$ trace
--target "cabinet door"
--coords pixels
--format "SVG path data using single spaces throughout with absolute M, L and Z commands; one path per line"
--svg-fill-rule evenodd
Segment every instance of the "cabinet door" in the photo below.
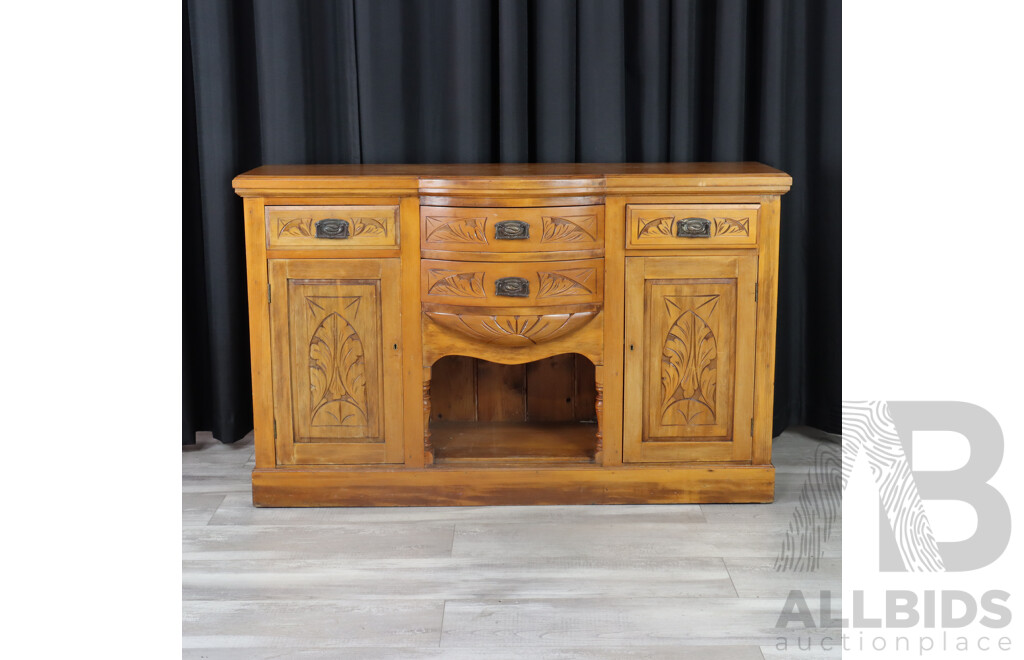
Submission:
M 757 256 L 627 257 L 626 275 L 625 392 L 623 457 L 628 462 L 750 461 L 755 337 L 755 291 Z
M 400 267 L 398 259 L 362 260 L 270 260 L 269 265 L 277 464 L 357 464 L 402 462 L 401 408 L 402 404 L 400 335 Z

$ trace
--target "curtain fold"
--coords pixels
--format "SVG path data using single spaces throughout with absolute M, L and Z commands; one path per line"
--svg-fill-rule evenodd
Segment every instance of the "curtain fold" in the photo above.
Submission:
M 841 9 L 839 0 L 406 0 L 208 0 L 186 2 L 184 26 L 184 282 L 183 443 L 194 442 L 194 432 L 208 430 L 225 443 L 239 439 L 252 428 L 241 200 L 231 192 L 231 177 L 263 163 L 596 162 L 758 160 L 793 174 L 795 187 L 783 199 L 777 351 L 775 429 L 800 423 L 838 432 L 840 391 Z

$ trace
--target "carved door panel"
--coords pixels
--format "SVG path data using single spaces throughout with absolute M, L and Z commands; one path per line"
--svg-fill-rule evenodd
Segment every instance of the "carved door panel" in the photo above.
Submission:
M 712 461 L 749 462 L 751 454 L 756 303 L 755 294 L 757 256 L 643 257 L 626 259 L 626 315 L 624 439 L 623 456 L 629 462 Z
M 277 464 L 357 464 L 402 462 L 401 415 L 402 400 L 400 334 L 400 265 L 398 259 L 348 260 L 270 260 L 268 269 L 271 288 L 271 317 Z

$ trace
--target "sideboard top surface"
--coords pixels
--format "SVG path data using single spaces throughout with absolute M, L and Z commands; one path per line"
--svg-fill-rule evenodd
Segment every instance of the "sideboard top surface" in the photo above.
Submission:
M 264 165 L 237 176 L 232 183 L 240 196 L 343 193 L 357 191 L 386 194 L 463 195 L 504 190 L 518 194 L 571 195 L 636 194 L 666 192 L 713 192 L 767 194 L 782 194 L 789 190 L 792 180 L 788 174 L 760 163 L 752 162 L 715 162 L 711 163 L 635 163 L 613 164 L 589 163 L 489 164 L 351 164 L 321 165 Z

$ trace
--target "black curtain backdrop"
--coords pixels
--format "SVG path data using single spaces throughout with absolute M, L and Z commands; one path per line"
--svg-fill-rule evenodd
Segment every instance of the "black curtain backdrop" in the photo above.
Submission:
M 774 430 L 798 423 L 838 432 L 840 391 L 841 67 L 840 1 L 805 0 L 197 0 L 184 5 L 183 443 L 194 443 L 196 431 L 210 431 L 223 442 L 236 441 L 252 428 L 242 208 L 229 183 L 234 175 L 262 164 L 301 163 L 595 162 L 758 160 L 791 173 L 795 186 L 783 199 Z

